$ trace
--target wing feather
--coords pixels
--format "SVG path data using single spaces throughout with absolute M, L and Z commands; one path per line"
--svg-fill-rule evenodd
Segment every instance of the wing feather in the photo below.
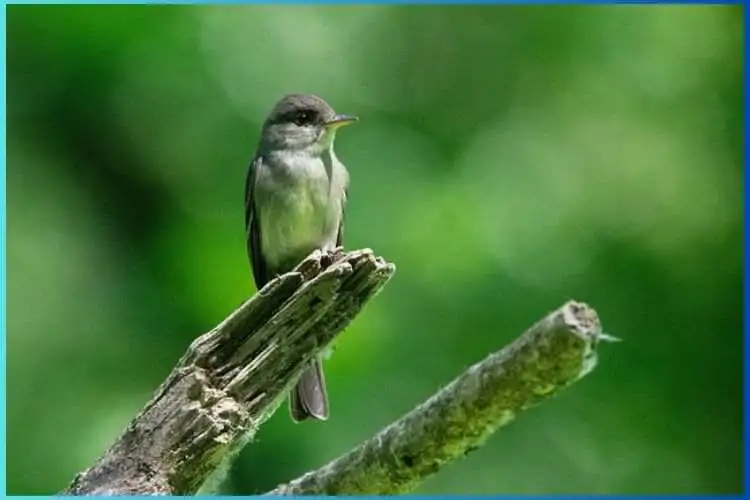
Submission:
M 346 206 L 348 197 L 348 185 L 344 190 L 344 192 L 341 203 L 341 213 L 338 231 L 337 238 L 336 247 L 343 247 L 343 240 L 344 236 L 345 224 Z
M 257 172 L 262 163 L 262 157 L 256 156 L 250 164 L 246 178 L 245 193 L 245 215 L 246 241 L 248 256 L 250 261 L 256 287 L 259 291 L 269 280 L 267 264 L 262 254 L 261 247 L 261 233 L 257 208 L 254 201 L 254 191 Z

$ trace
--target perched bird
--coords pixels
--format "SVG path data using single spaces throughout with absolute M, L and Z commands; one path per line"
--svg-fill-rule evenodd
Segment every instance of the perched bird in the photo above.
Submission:
M 313 95 L 287 95 L 276 104 L 263 124 L 259 143 L 247 175 L 245 193 L 245 220 L 248 251 L 255 283 L 258 290 L 276 276 L 291 270 L 316 249 L 331 250 L 343 244 L 344 216 L 349 178 L 347 170 L 335 155 L 333 147 L 337 129 L 358 120 L 355 116 L 338 114 L 322 99 Z M 304 371 L 298 383 L 290 395 L 290 411 L 292 419 L 297 422 L 310 418 L 324 420 L 328 418 L 329 408 L 321 360 L 316 358 Z

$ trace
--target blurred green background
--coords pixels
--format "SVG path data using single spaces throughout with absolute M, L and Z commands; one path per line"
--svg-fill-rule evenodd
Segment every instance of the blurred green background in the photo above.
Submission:
M 243 181 L 263 117 L 285 92 L 317 92 L 340 111 L 360 115 L 360 123 L 339 133 L 336 151 L 352 173 L 346 246 L 372 248 L 398 265 L 397 276 L 342 336 L 335 355 L 326 365 L 333 414 L 326 424 L 293 425 L 283 407 L 236 462 L 225 492 L 255 494 L 334 459 L 416 405 L 467 367 L 513 339 L 530 324 L 571 297 L 596 306 L 607 332 L 627 340 L 601 349 L 600 366 L 592 376 L 503 429 L 480 450 L 425 482 L 420 493 L 738 493 L 742 486 L 742 7 L 498 7 L 8 6 L 7 15 L 8 383 L 7 425 L 8 493 L 54 493 L 99 456 L 145 403 L 193 338 L 214 326 L 254 291 L 243 240 Z

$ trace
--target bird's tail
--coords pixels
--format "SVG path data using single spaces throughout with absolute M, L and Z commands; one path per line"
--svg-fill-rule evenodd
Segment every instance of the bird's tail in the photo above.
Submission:
M 290 414 L 292 419 L 296 422 L 300 422 L 311 418 L 319 420 L 327 420 L 329 413 L 329 408 L 324 376 L 322 368 L 321 360 L 317 359 L 312 362 L 311 366 L 306 368 L 297 384 L 290 394 Z

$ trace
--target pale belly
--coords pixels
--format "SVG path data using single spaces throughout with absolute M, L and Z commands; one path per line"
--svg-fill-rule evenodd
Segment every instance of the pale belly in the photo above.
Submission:
M 288 271 L 316 249 L 334 249 L 336 243 L 341 215 L 341 195 L 336 193 L 336 181 L 332 184 L 327 173 L 321 164 L 319 169 L 311 169 L 303 175 L 288 176 L 278 179 L 267 178 L 267 190 L 257 185 L 258 211 L 261 234 L 261 249 L 270 271 L 276 274 Z

